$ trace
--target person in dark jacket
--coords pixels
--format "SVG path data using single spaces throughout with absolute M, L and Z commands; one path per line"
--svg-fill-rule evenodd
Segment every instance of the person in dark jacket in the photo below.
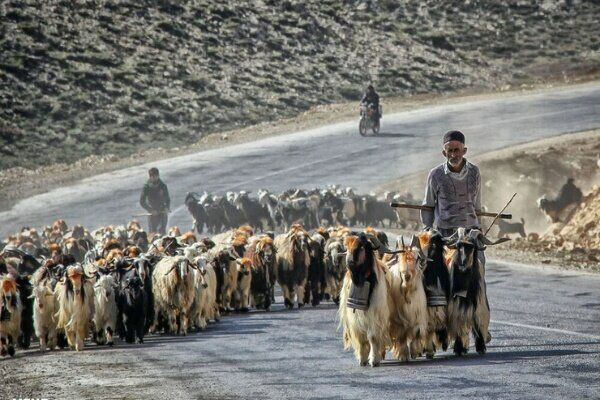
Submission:
M 568 178 L 567 182 L 562 186 L 556 199 L 556 200 L 565 206 L 575 203 L 576 204 L 580 203 L 583 197 L 583 193 L 574 183 L 574 178 Z
M 361 104 L 365 104 L 367 105 L 372 104 L 377 112 L 376 117 L 378 121 L 381 116 L 379 114 L 379 96 L 372 85 L 368 85 L 366 93 L 363 96 L 361 100 Z
M 170 199 L 167 185 L 159 178 L 159 172 L 157 168 L 151 168 L 149 171 L 149 178 L 143 188 L 140 198 L 140 205 L 151 214 L 148 218 L 149 228 L 149 232 L 157 232 L 162 235 L 166 234 L 166 228 L 168 220 L 168 214 L 170 211 Z

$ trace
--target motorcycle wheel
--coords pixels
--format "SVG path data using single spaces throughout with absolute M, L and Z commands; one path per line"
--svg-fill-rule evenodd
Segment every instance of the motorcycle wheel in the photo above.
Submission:
M 376 135 L 379 133 L 380 129 L 380 124 L 378 123 L 376 124 L 374 124 L 372 128 L 373 134 Z
M 361 136 L 365 136 L 367 135 L 367 131 L 366 120 L 364 117 L 360 119 L 359 124 L 359 132 Z

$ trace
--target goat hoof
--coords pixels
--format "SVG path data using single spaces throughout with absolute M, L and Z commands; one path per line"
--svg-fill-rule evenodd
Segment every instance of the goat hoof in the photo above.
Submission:
M 479 340 L 479 338 L 476 342 L 476 350 L 478 354 L 482 355 L 486 353 L 486 345 L 483 340 Z
M 109 342 L 106 344 L 110 347 L 111 347 L 115 344 L 113 342 Z
M 15 357 L 15 347 L 11 345 L 11 346 L 8 347 L 8 353 L 10 356 L 11 357 Z
M 6 349 L 4 348 L 3 347 L 0 351 L 0 355 L 2 356 L 6 356 L 8 353 Z
M 434 360 L 434 355 L 433 353 L 430 353 L 426 354 L 426 359 L 432 360 L 433 358 Z
M 363 362 L 359 362 L 359 365 L 363 367 L 367 365 L 367 361 L 361 361 Z
M 249 308 L 247 307 L 242 307 L 241 309 L 240 307 L 240 312 L 245 313 L 249 312 Z

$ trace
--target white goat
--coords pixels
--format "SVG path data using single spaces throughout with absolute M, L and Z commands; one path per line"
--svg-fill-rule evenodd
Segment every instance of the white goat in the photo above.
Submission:
M 64 282 L 58 284 L 55 289 L 55 294 L 58 300 L 59 305 L 59 309 L 56 315 L 58 317 L 57 328 L 64 329 L 69 345 L 77 351 L 81 351 L 84 346 L 84 341 L 88 334 L 89 324 L 94 312 L 93 289 L 92 282 L 86 279 L 82 266 L 78 263 L 67 268 L 66 276 Z
M 97 344 L 107 344 L 111 346 L 114 344 L 113 337 L 113 333 L 116 327 L 118 309 L 117 311 L 116 295 L 117 285 L 113 277 L 109 275 L 102 275 L 94 285 L 94 297 L 95 311 L 93 320 L 96 331 L 96 340 Z
M 56 300 L 48 274 L 48 269 L 44 267 L 40 267 L 34 274 L 32 278 L 33 290 L 32 296 L 34 299 L 34 310 L 33 315 L 35 332 L 40 342 L 40 350 L 44 351 L 47 349 L 53 350 L 57 344 L 57 338 L 55 314 L 58 308 L 58 304 Z

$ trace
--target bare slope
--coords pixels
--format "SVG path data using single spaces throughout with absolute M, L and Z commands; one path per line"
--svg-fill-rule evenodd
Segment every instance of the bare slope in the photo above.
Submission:
M 61 1 L 13 0 L 0 3 L 0 168 L 72 161 L 95 153 L 124 155 L 141 148 L 181 146 L 209 132 L 295 114 L 314 105 L 358 98 L 365 82 L 373 80 L 383 96 L 399 96 L 479 87 L 492 89 L 500 85 L 597 72 L 599 63 L 596 24 L 600 9 L 598 2 L 586 1 L 567 8 L 562 1 L 455 2 L 411 1 L 401 5 L 394 1 L 331 0 L 308 2 L 283 1 L 219 2 L 204 0 L 188 2 L 136 1 Z

